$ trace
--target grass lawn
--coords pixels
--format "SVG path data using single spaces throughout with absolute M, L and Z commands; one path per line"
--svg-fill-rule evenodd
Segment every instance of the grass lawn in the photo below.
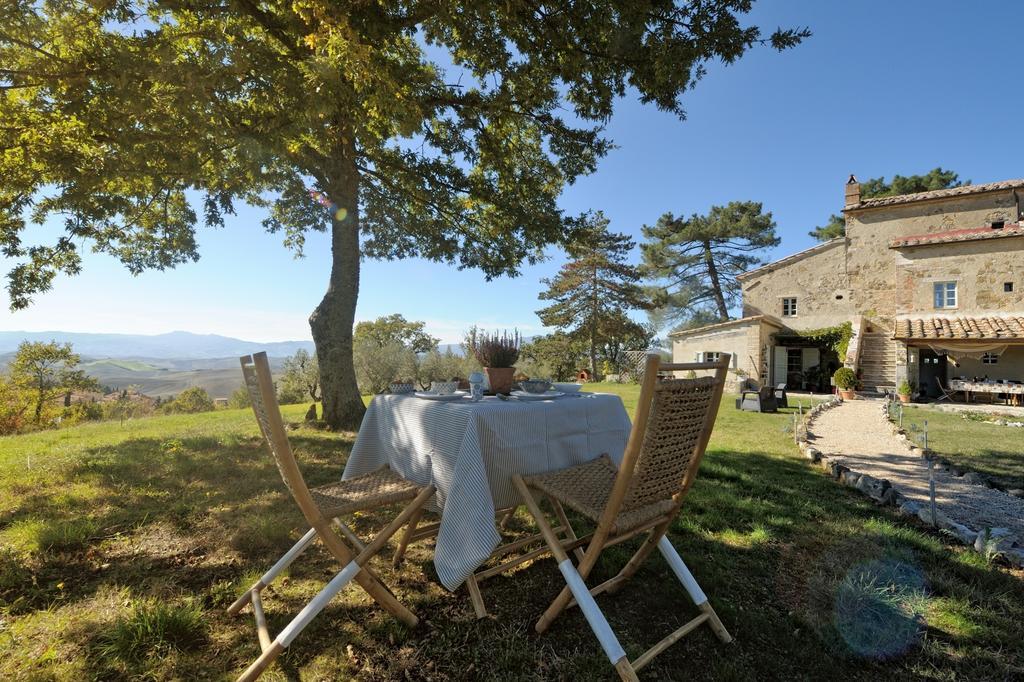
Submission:
M 248 411 L 223 411 L 191 416 L 167 416 L 0 439 L 0 679 L 231 679 L 259 653 L 251 616 L 227 617 L 225 607 L 304 531 Z M 985 559 L 882 509 L 806 465 L 786 431 L 790 415 L 740 413 L 726 398 L 700 477 L 670 535 L 737 640 L 723 647 L 705 627 L 663 653 L 642 675 L 642 679 L 1020 679 L 1024 674 L 1024 574 L 985 564 Z M 578 611 L 568 612 L 543 638 L 533 634 L 533 622 L 561 587 L 553 561 L 541 560 L 511 576 L 484 582 L 482 591 L 494 617 L 477 622 L 466 594 L 444 591 L 432 570 L 430 542 L 415 546 L 398 574 L 383 560 L 374 566 L 402 600 L 423 618 L 420 627 L 408 631 L 353 588 L 337 598 L 266 675 L 267 680 L 296 679 L 434 680 L 611 679 L 610 668 Z M 696 613 L 662 560 L 657 557 L 620 593 L 599 599 L 632 656 Z M 278 630 L 336 568 L 315 550 L 264 598 L 272 631 Z M 290 434 L 311 485 L 338 479 L 354 436 L 302 428 Z M 633 545 L 627 543 L 606 554 L 593 578 L 609 578 Z M 356 523 L 363 530 L 379 529 L 387 516 L 363 515 Z M 632 408 L 637 388 L 611 386 Z M 300 420 L 305 406 L 291 406 L 285 417 Z
M 985 423 L 976 419 L 966 419 L 959 413 L 944 412 L 926 407 L 907 408 L 904 413 L 904 425 L 917 442 L 923 442 L 924 419 L 928 422 L 928 446 L 959 469 L 977 471 L 1002 489 L 1024 489 L 1024 429 Z M 998 415 L 995 417 L 1016 421 L 1020 418 Z

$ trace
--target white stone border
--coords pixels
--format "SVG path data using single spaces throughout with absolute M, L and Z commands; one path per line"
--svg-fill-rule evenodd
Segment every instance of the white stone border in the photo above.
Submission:
M 857 489 L 880 505 L 895 507 L 900 515 L 917 518 L 932 527 L 932 513 L 929 505 L 922 505 L 899 493 L 887 479 L 881 479 L 855 471 L 814 447 L 808 440 L 814 422 L 821 413 L 843 403 L 837 396 L 828 401 L 819 404 L 809 410 L 804 420 L 803 429 L 798 425 L 797 444 L 802 454 L 813 463 L 817 463 L 829 476 L 843 485 Z M 937 509 L 934 518 L 937 527 L 980 553 L 994 549 L 1010 563 L 1024 568 L 1024 549 L 999 546 L 1002 529 L 990 529 L 990 534 L 987 538 L 983 531 L 973 529 L 954 521 Z M 891 427 L 894 437 L 910 446 L 911 453 L 934 462 L 937 468 L 947 471 L 949 465 L 934 457 L 934 453 L 915 444 L 909 439 L 905 431 L 891 420 L 887 401 L 882 403 L 883 415 Z

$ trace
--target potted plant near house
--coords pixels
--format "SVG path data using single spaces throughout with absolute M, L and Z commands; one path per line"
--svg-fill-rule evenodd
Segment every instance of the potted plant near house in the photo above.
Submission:
M 496 394 L 510 394 L 515 372 L 515 364 L 519 357 L 521 338 L 517 330 L 510 335 L 506 332 L 491 334 L 483 333 L 471 339 L 471 350 L 476 358 L 484 368 L 491 391 Z
M 907 380 L 903 380 L 897 388 L 897 394 L 901 403 L 911 403 L 911 398 L 914 392 L 914 386 Z
M 843 367 L 836 370 L 833 376 L 834 381 L 839 390 L 840 397 L 844 400 L 852 400 L 856 398 L 855 390 L 857 386 L 857 378 L 855 373 L 851 368 Z

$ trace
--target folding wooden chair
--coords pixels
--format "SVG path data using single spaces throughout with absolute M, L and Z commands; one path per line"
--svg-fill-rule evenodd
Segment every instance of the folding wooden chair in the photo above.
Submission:
M 705 622 L 723 642 L 731 642 L 730 636 L 702 590 L 665 535 L 696 476 L 718 412 L 730 358 L 724 353 L 716 363 L 661 364 L 658 355 L 648 356 L 636 414 L 621 465 L 617 469 L 608 455 L 567 469 L 531 476 L 513 475 L 513 481 L 544 536 L 567 585 L 535 625 L 538 632 L 543 632 L 566 607 L 578 605 L 622 680 L 637 680 L 636 671 L 649 663 L 658 654 Z M 701 613 L 630 662 L 593 597 L 599 593 L 615 591 L 634 574 L 654 549 L 658 549 Z M 535 492 L 548 496 L 560 508 L 564 504 L 597 523 L 594 533 L 573 543 L 559 539 L 541 510 Z M 647 531 L 647 538 L 617 576 L 589 590 L 584 582 L 604 548 L 622 542 Z M 714 375 L 699 378 L 657 380 L 658 371 L 713 370 Z M 587 549 L 577 568 L 566 551 L 586 543 Z
M 948 400 L 951 402 L 955 402 L 955 395 L 956 391 L 946 386 L 944 386 L 942 381 L 936 376 L 936 384 L 941 394 L 936 402 L 940 402 L 944 400 Z
M 265 669 L 348 583 L 354 580 L 377 602 L 410 628 L 418 623 L 417 617 L 403 605 L 366 564 L 403 525 L 420 514 L 424 505 L 434 493 L 433 486 L 421 487 L 403 479 L 386 467 L 360 477 L 311 489 L 307 487 L 290 446 L 277 402 L 268 361 L 265 352 L 241 358 L 242 369 L 256 419 L 286 486 L 311 527 L 295 545 L 287 552 L 228 609 L 229 614 L 235 615 L 247 604 L 252 604 L 262 654 L 237 680 L 242 681 L 255 680 Z M 260 593 L 318 537 L 343 568 L 274 639 L 269 636 Z M 357 511 L 370 510 L 408 500 L 412 500 L 385 529 L 365 546 L 337 517 Z M 344 537 L 344 541 L 332 528 L 332 520 Z

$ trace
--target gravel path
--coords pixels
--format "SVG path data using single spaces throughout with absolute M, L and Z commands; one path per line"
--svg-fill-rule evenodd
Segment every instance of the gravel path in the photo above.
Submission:
M 888 481 L 901 494 L 923 505 L 929 503 L 929 473 L 925 459 L 911 453 L 909 445 L 894 437 L 882 413 L 881 402 L 877 400 L 856 400 L 846 402 L 817 416 L 812 428 L 812 444 L 832 460 L 836 460 L 855 471 Z M 975 530 L 987 528 L 1007 528 L 1019 546 L 1024 544 L 1024 500 L 985 486 L 962 482 L 960 478 L 936 467 L 936 500 L 939 510 L 953 520 Z

